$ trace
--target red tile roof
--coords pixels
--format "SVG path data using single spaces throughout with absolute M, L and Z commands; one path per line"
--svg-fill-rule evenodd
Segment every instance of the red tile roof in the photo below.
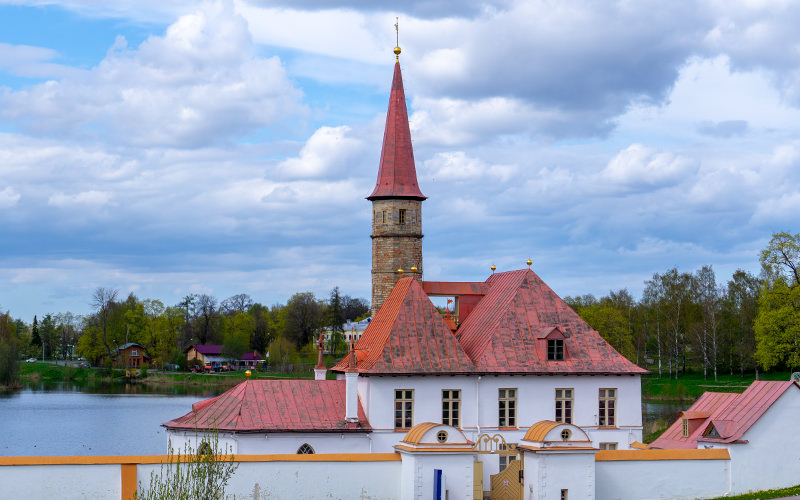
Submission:
M 461 325 L 457 333 L 464 351 L 475 363 L 479 371 L 489 373 L 642 374 L 647 372 L 621 355 L 594 330 L 530 269 L 493 274 L 487 281 L 489 288 L 485 296 Z M 539 336 L 552 332 L 555 327 L 564 335 L 565 360 L 547 361 L 547 341 Z
M 742 394 L 706 392 L 686 411 L 679 414 L 679 418 L 660 436 L 651 444 L 651 448 L 696 448 L 699 442 L 731 443 L 741 439 L 744 434 L 789 387 L 800 388 L 797 384 L 791 381 L 754 381 Z M 682 420 L 684 416 L 691 421 L 689 437 L 683 437 Z M 720 438 L 704 436 L 712 424 Z
M 462 324 L 454 336 L 418 282 L 407 276 L 399 281 L 356 345 L 359 372 L 369 374 L 515 373 L 614 374 L 639 374 L 647 372 L 622 356 L 574 312 L 531 269 L 493 274 L 486 283 L 485 295 Z M 564 335 L 565 360 L 547 361 L 546 341 L 541 337 L 555 331 Z M 346 358 L 332 368 L 341 372 L 350 365 Z
M 395 66 L 389 105 L 387 115 L 377 182 L 374 190 L 367 200 L 373 200 L 387 198 L 407 198 L 419 200 L 427 199 L 420 191 L 417 180 L 409 124 L 401 72 L 399 62 Z
M 248 380 L 218 396 L 195 404 L 190 413 L 161 425 L 172 430 L 192 430 L 196 429 L 246 433 L 269 432 L 364 432 L 372 430 L 360 402 L 358 409 L 358 423 L 345 423 L 345 381 L 285 380 Z
M 475 366 L 462 349 L 441 315 L 424 292 L 419 282 L 410 276 L 400 279 L 355 345 L 358 372 L 368 374 L 450 374 L 475 372 Z M 343 371 L 351 366 L 348 356 L 332 368 L 337 371 Z

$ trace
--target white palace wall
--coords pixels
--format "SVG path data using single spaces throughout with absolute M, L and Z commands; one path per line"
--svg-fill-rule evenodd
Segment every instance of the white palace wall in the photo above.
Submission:
M 229 484 L 228 492 L 240 499 L 264 500 L 334 498 L 371 498 L 375 500 L 406 500 L 432 498 L 434 469 L 443 469 L 448 499 L 472 499 L 472 461 L 476 458 L 470 453 L 417 452 L 412 453 L 304 455 L 238 455 L 239 467 Z M 591 461 L 591 453 L 553 454 L 525 452 L 524 500 L 560 500 L 560 489 L 569 489 L 571 498 L 606 500 L 680 500 L 721 496 L 730 492 L 731 468 L 727 450 L 704 450 L 644 450 L 600 451 Z M 57 498 L 67 500 L 90 499 L 129 500 L 139 481 L 148 484 L 151 471 L 159 471 L 163 456 L 117 457 L 0 457 L 0 498 L 33 500 Z M 797 476 L 786 470 L 786 475 L 777 480 L 795 482 Z

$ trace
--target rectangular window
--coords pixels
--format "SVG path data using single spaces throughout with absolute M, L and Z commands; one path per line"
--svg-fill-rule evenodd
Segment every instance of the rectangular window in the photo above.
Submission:
M 560 500 L 568 500 L 568 490 L 566 489 L 561 489 L 561 491 Z
M 563 339 L 547 339 L 547 360 L 564 360 L 564 350 Z
M 682 421 L 682 433 L 683 437 L 688 437 L 689 435 L 689 422 L 687 418 L 683 418 Z
M 599 389 L 599 411 L 598 416 L 599 420 L 598 425 L 601 427 L 616 427 L 616 415 L 615 411 L 616 407 L 616 389 Z
M 130 352 L 130 356 L 133 357 L 138 357 L 139 353 L 138 354 L 138 350 L 134 349 L 133 348 Z
M 400 430 L 405 430 L 410 429 L 413 425 L 413 390 L 395 390 L 395 429 Z
M 460 427 L 460 390 L 442 390 L 442 423 L 446 425 L 450 425 L 457 428 Z
M 499 471 L 501 472 L 507 468 L 510 463 L 518 458 L 518 454 L 499 454 Z M 515 444 L 517 443 L 508 443 L 508 445 L 502 444 L 498 444 L 498 451 L 505 451 L 509 445 Z
M 617 450 L 618 443 L 614 442 L 600 442 L 599 445 L 600 450 Z
M 573 394 L 573 389 L 569 388 L 562 388 L 558 389 L 555 389 L 555 421 L 565 423 L 572 424 Z
M 404 209 L 399 209 L 398 224 L 402 225 L 406 223 L 406 210 Z
M 499 417 L 498 426 L 502 428 L 511 428 L 516 427 L 516 389 L 499 389 Z
M 386 210 L 382 211 L 381 223 L 385 224 L 386 222 Z

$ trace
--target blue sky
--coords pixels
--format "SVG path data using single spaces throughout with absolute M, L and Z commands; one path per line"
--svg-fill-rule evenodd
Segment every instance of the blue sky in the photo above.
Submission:
M 401 56 L 420 186 L 429 199 L 423 206 L 425 279 L 483 281 L 493 263 L 501 270 L 521 268 L 530 256 L 535 270 L 562 296 L 628 288 L 636 297 L 652 273 L 712 264 L 722 285 L 738 267 L 758 273 L 758 252 L 776 231 L 796 232 L 800 200 L 800 6 L 791 1 L 608 2 L 571 1 L 404 2 L 243 0 L 219 2 L 0 1 L 0 308 L 26 320 L 51 312 L 88 313 L 91 292 L 100 285 L 174 304 L 188 293 L 210 293 L 221 299 L 242 292 L 265 304 L 284 302 L 294 292 L 311 291 L 323 297 L 334 285 L 353 296 L 370 297 L 370 205 L 364 198 L 374 186 L 394 58 L 394 18 L 399 15 Z

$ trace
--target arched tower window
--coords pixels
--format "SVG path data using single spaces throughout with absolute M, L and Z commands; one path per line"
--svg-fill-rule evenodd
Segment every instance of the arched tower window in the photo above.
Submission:
M 313 448 L 307 443 L 303 443 L 299 448 L 298 447 L 297 454 L 314 454 L 315 452 Z

